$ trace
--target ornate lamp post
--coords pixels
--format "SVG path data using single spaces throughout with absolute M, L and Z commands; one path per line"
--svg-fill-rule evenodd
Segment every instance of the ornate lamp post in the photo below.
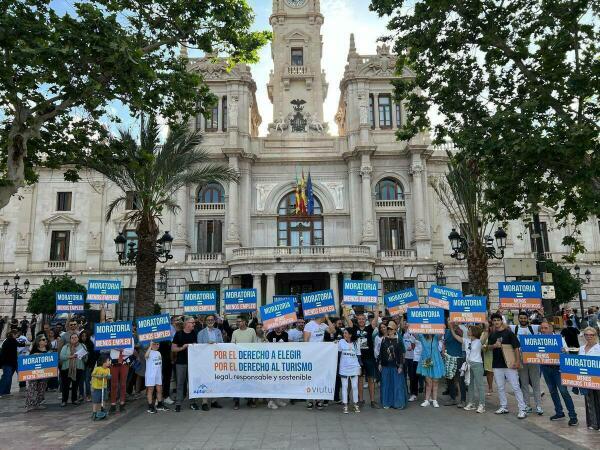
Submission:
M 168 297 L 167 296 L 168 278 L 168 271 L 166 268 L 162 267 L 159 272 L 159 279 L 156 283 L 156 290 L 161 293 L 164 293 L 164 298 Z
M 585 278 L 581 278 L 581 269 L 577 264 L 573 268 L 575 272 L 575 277 L 579 283 L 579 298 L 582 323 L 584 316 L 584 308 L 582 292 L 582 288 L 584 284 L 590 283 L 591 279 L 591 271 L 588 269 L 584 272 Z
M 138 253 L 135 247 L 135 242 L 131 241 L 129 244 L 121 231 L 114 240 L 116 247 L 116 252 L 118 256 L 118 260 L 121 265 L 133 265 L 137 262 Z M 169 231 L 165 231 L 163 235 L 157 240 L 154 253 L 157 262 L 165 263 L 174 257 L 171 253 L 171 249 L 173 238 L 169 233 Z
M 494 236 L 498 250 L 494 247 L 494 239 L 488 235 L 484 237 L 485 241 L 485 249 L 488 259 L 503 259 L 506 246 L 507 235 L 505 231 L 502 227 L 499 227 L 494 234 Z M 460 234 L 454 227 L 448 237 L 450 241 L 453 252 L 450 256 L 459 261 L 467 258 L 469 244 L 466 238 L 460 235 Z
M 14 287 L 10 289 L 10 284 L 8 280 L 3 283 L 4 289 L 4 293 L 7 295 L 12 295 L 13 299 L 12 318 L 14 319 L 16 316 L 16 305 L 19 298 L 20 294 L 24 294 L 28 292 L 30 285 L 30 283 L 28 279 L 25 280 L 23 284 L 23 290 L 19 286 L 20 275 L 16 274 L 13 279 L 14 281 Z
M 438 261 L 436 265 L 436 284 L 440 286 L 445 286 L 446 284 L 446 277 L 444 274 L 444 264 Z

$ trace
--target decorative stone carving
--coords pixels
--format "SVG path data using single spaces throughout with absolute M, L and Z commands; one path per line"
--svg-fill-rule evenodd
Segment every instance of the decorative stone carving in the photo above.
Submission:
M 361 177 L 365 178 L 370 177 L 372 172 L 372 168 L 369 166 L 364 166 L 360 168 L 360 173 Z
M 228 104 L 228 109 L 229 113 L 228 115 L 229 125 L 232 127 L 237 127 L 238 123 L 238 105 L 239 99 L 237 95 L 233 95 L 230 99 L 227 100 Z
M 365 220 L 363 226 L 363 235 L 366 236 L 372 236 L 374 233 L 373 221 L 370 217 L 369 219 Z
M 96 232 L 90 231 L 88 235 L 89 235 L 88 246 L 89 249 L 99 249 L 101 246 L 101 232 Z
M 265 207 L 266 200 L 271 192 L 277 185 L 276 183 L 256 183 L 256 193 L 257 203 L 256 207 L 257 211 L 264 211 Z
M 422 164 L 418 162 L 412 164 L 409 169 L 409 174 L 412 175 L 420 175 L 423 171 L 424 170 Z
M 344 196 L 343 192 L 344 188 L 344 184 L 341 182 L 324 182 L 323 184 L 325 185 L 331 194 L 334 201 L 335 208 L 339 210 L 344 208 Z
M 422 219 L 417 219 L 415 225 L 415 234 L 422 236 L 427 234 L 427 227 L 424 219 L 420 218 Z
M 26 249 L 28 248 L 29 238 L 30 234 L 26 232 L 18 232 L 17 235 L 17 249 Z
M 359 115 L 360 125 L 368 125 L 368 109 L 366 97 L 365 95 L 360 95 L 359 98 Z

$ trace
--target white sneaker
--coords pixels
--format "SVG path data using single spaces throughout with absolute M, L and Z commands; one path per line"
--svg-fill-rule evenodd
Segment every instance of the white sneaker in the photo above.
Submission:
M 518 415 L 517 413 L 517 418 L 522 419 L 526 418 L 527 416 L 527 415 L 526 411 L 519 411 Z
M 495 414 L 507 414 L 509 413 L 508 409 L 504 407 L 501 407 L 495 411 Z
M 472 403 L 468 403 L 463 409 L 467 411 L 471 411 L 476 409 L 474 405 Z
M 416 400 L 417 398 L 417 396 L 415 395 L 411 395 L 408 400 L 410 402 L 412 402 Z
M 432 400 L 432 404 L 434 408 L 438 408 L 440 407 L 439 404 L 437 400 Z
M 430 403 L 429 400 L 427 400 L 423 401 L 420 405 L 421 407 L 425 407 L 429 406 Z
M 543 410 L 541 406 L 537 406 L 536 409 L 536 410 L 537 415 L 541 415 L 540 416 L 544 414 Z
M 287 406 L 287 402 L 283 400 L 279 399 L 280 400 L 275 400 L 275 402 L 279 407 L 283 407 Z
M 267 407 L 270 409 L 278 409 L 278 408 L 277 404 L 273 401 L 272 400 L 268 402 Z
M 170 405 L 174 404 L 174 402 L 170 397 L 166 397 L 164 400 L 164 403 L 168 404 L 166 405 Z
M 485 413 L 485 409 L 484 405 L 480 404 L 481 405 L 478 405 L 476 412 L 479 413 Z

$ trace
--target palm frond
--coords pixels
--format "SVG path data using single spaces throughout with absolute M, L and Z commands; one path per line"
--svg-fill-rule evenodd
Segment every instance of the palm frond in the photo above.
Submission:
M 108 208 L 105 215 L 105 220 L 108 224 L 112 216 L 115 209 L 122 203 L 126 201 L 126 197 L 124 196 L 120 196 L 113 200 L 108 206 Z

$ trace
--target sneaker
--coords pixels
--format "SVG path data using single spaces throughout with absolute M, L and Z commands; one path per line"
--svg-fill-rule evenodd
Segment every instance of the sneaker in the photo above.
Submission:
M 348 407 L 349 406 L 345 405 L 343 407 L 343 414 L 348 414 L 349 412 Z
M 306 407 L 308 409 L 313 409 L 313 402 L 307 402 Z
M 318 410 L 322 410 L 323 408 L 323 403 L 319 401 L 316 402 L 316 407 Z
M 525 411 L 519 411 L 518 415 L 517 413 L 517 418 L 519 419 L 523 419 L 527 417 L 527 412 Z
M 430 405 L 430 404 L 429 400 L 427 400 L 423 401 L 420 405 L 422 407 L 426 407 Z
M 234 405 L 233 409 L 235 410 L 239 410 L 239 401 L 234 401 Z
M 360 409 L 358 404 L 354 404 L 353 407 L 355 413 L 360 413 Z
M 432 406 L 435 408 L 439 408 L 440 406 L 437 400 L 432 400 Z
M 526 413 L 530 413 L 534 410 L 529 406 L 528 405 L 525 411 Z
M 559 414 L 556 414 L 550 417 L 550 421 L 556 421 L 565 418 L 565 414 L 563 413 Z
M 147 409 L 147 413 L 152 414 L 156 414 L 157 412 L 157 410 L 152 406 L 151 406 Z
M 536 414 L 540 416 L 542 416 L 544 413 L 542 407 L 538 406 L 536 408 Z
M 358 403 L 358 405 L 363 406 L 365 405 L 365 401 L 364 400 L 360 400 Z
M 571 426 L 576 426 L 578 423 L 578 419 L 576 418 L 570 418 L 568 422 L 568 425 Z
M 471 411 L 476 409 L 474 405 L 470 403 L 467 404 L 467 405 L 462 408 L 467 411 Z
M 509 413 L 508 409 L 504 407 L 501 407 L 495 411 L 495 414 L 507 414 Z
M 209 411 L 209 409 L 210 409 L 208 404 L 207 403 L 203 403 L 201 407 L 202 410 L 205 411 Z
M 166 407 L 162 402 L 157 404 L 156 409 L 158 411 L 169 411 L 171 410 L 167 407 Z
M 327 400 L 326 400 L 323 402 L 323 406 L 326 407 L 330 406 L 329 405 L 329 401 Z
M 125 410 L 125 406 L 124 404 L 120 404 L 119 407 L 119 412 L 124 412 Z
M 275 400 L 275 402 L 279 407 L 283 407 L 287 406 L 287 402 L 283 400 Z
M 163 401 L 168 405 L 172 405 L 174 402 L 170 397 L 166 397 Z
M 213 401 L 214 402 L 211 402 L 210 406 L 212 407 L 210 408 L 222 409 L 222 405 L 220 405 L 217 401 Z
M 479 413 L 485 413 L 485 409 L 484 405 L 479 405 L 477 408 L 476 412 Z
M 190 405 L 190 409 L 194 410 L 195 411 L 199 410 L 200 409 L 196 403 L 191 403 Z
M 461 409 L 465 409 L 463 408 L 467 405 L 465 403 L 461 401 L 461 403 L 460 401 L 457 405 L 457 408 Z
M 383 409 L 386 410 L 390 408 L 389 406 L 383 406 Z
M 416 400 L 417 398 L 417 396 L 415 395 L 411 395 L 408 400 L 410 402 L 412 402 Z
M 272 400 L 268 402 L 267 407 L 267 408 L 272 409 L 278 409 L 278 408 L 277 404 L 273 401 Z
M 181 413 L 181 405 L 176 405 L 175 408 L 175 412 L 179 413 L 180 411 Z
M 380 407 L 378 403 L 374 401 L 371 401 L 371 405 L 370 403 L 371 408 L 376 409 L 380 409 Z

